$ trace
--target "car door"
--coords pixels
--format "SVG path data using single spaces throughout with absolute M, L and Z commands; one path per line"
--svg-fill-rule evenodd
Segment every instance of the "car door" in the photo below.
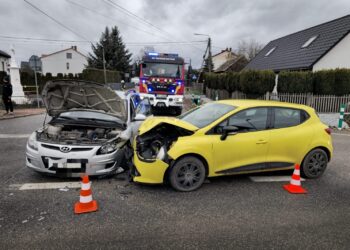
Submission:
M 314 135 L 313 127 L 309 125 L 307 121 L 309 116 L 304 110 L 292 108 L 280 107 L 274 107 L 272 110 L 272 125 L 270 137 L 270 145 L 267 160 L 270 164 L 270 168 L 291 168 L 296 163 L 300 164 Z
M 216 174 L 228 174 L 233 173 L 254 171 L 264 169 L 269 145 L 270 132 L 268 129 L 268 119 L 269 109 L 265 107 L 260 108 L 250 108 L 239 112 L 233 115 L 225 121 L 214 128 L 213 133 L 216 134 L 212 139 L 213 145 L 214 170 Z M 227 125 L 236 126 L 238 129 L 237 133 L 227 136 L 226 140 L 221 140 L 222 128 Z

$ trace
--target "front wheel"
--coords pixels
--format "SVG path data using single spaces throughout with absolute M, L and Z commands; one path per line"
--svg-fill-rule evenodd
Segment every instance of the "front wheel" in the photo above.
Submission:
M 318 178 L 323 174 L 327 166 L 328 162 L 328 156 L 327 154 L 324 150 L 320 149 L 314 149 L 307 154 L 303 162 L 301 169 L 301 176 L 305 178 L 313 179 Z
M 175 112 L 176 117 L 177 116 L 181 115 L 182 111 L 182 107 L 176 107 L 174 108 Z
M 193 191 L 199 188 L 203 183 L 205 179 L 206 173 L 204 165 L 201 160 L 195 157 L 191 156 L 186 156 L 175 163 L 171 170 L 169 174 L 169 180 L 172 187 L 176 190 L 186 192 Z

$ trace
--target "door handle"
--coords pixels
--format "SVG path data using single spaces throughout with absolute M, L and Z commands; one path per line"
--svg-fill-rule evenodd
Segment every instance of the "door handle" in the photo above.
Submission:
M 266 144 L 267 142 L 267 141 L 262 139 L 260 140 L 259 140 L 255 143 L 258 144 Z

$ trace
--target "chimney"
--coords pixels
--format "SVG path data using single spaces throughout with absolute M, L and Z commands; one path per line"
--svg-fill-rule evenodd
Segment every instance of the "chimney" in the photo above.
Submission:
M 71 48 L 76 51 L 77 51 L 77 46 L 72 46 Z

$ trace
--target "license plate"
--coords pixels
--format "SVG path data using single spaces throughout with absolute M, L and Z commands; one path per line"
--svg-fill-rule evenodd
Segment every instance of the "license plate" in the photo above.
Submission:
M 165 103 L 161 102 L 156 104 L 158 105 L 156 106 L 161 107 L 165 107 Z
M 156 98 L 161 99 L 166 99 L 167 97 L 167 95 L 160 95 L 162 94 L 156 96 L 158 97 Z
M 67 161 L 66 166 L 66 168 L 71 169 L 80 169 L 81 167 L 81 163 L 68 163 Z
M 74 162 L 67 162 L 67 160 L 65 159 L 60 159 L 56 160 L 49 158 L 48 161 L 49 168 L 54 167 L 58 169 L 80 169 L 82 166 L 81 162 L 77 162 L 75 159 Z

